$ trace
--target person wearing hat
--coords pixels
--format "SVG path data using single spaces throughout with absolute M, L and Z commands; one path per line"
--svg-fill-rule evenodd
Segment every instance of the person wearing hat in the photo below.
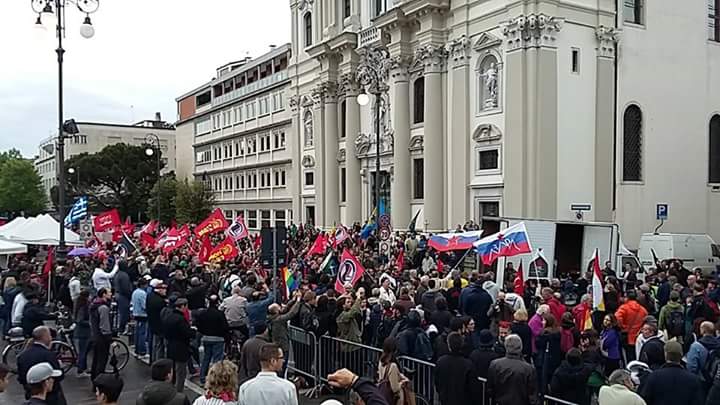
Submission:
M 184 314 L 187 309 L 188 301 L 184 298 L 178 298 L 174 303 L 173 309 L 164 316 L 162 321 L 163 325 L 164 335 L 167 340 L 167 357 L 174 362 L 174 367 L 175 385 L 178 393 L 184 392 L 185 379 L 187 375 L 188 363 L 190 359 L 191 349 L 190 342 L 194 336 L 194 332 Z
M 705 403 L 705 394 L 700 377 L 689 372 L 682 365 L 683 349 L 681 344 L 671 340 L 664 345 L 664 352 L 666 363 L 660 368 L 650 373 L 638 391 L 640 395 L 649 405 L 701 404 Z
M 53 368 L 53 366 L 46 362 L 42 362 L 33 366 L 27 371 L 26 378 L 26 391 L 29 391 L 30 396 L 22 405 L 37 405 L 52 404 L 48 397 L 53 390 L 55 379 L 62 376 L 62 371 Z
M 496 340 L 488 328 L 479 332 L 479 337 L 478 348 L 472 351 L 470 355 L 470 359 L 472 362 L 479 377 L 487 378 L 490 363 L 494 360 L 503 357 L 503 355 L 497 352 L 494 347 Z
M 151 362 L 165 357 L 165 339 L 163 333 L 163 326 L 161 314 L 166 305 L 165 299 L 167 291 L 166 285 L 160 279 L 154 279 L 149 283 L 153 290 L 147 294 L 146 301 L 146 308 L 149 331 L 152 337 L 150 348 Z
M 522 354 L 522 341 L 519 336 L 512 334 L 507 336 L 504 343 L 506 352 L 505 357 L 492 361 L 489 367 L 486 390 L 487 394 L 499 405 L 516 405 L 535 404 L 538 400 L 536 369 L 524 361 Z
M 147 355 L 147 343 L 148 339 L 147 326 L 147 312 L 146 308 L 147 294 L 146 290 L 148 282 L 145 278 L 142 277 L 137 280 L 137 287 L 133 292 L 131 296 L 132 310 L 133 319 L 135 320 L 134 340 L 135 344 L 135 354 L 140 358 L 144 359 Z
M 42 382 L 54 374 L 55 381 L 44 391 L 42 398 L 37 400 L 45 402 L 28 402 L 32 404 L 66 405 L 66 400 L 60 383 L 63 377 L 56 353 L 50 350 L 50 345 L 52 341 L 50 330 L 45 326 L 41 326 L 34 329 L 32 333 L 33 344 L 20 354 L 17 359 L 17 369 L 18 381 L 25 389 L 25 398 L 28 399 L 41 391 L 41 387 L 35 386 L 33 391 L 33 386 Z M 49 367 L 36 368 L 33 373 L 30 372 L 34 367 L 41 364 L 48 364 L 50 369 L 50 374 L 46 370 L 44 374 L 48 374 L 43 378 L 39 378 L 38 370 L 45 370 Z

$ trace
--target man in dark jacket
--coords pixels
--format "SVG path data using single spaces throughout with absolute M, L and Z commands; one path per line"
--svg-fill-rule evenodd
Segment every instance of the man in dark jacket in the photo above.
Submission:
M 657 405 L 673 405 L 677 404 L 700 405 L 705 402 L 705 395 L 700 378 L 684 369 L 681 364 L 683 353 L 682 345 L 674 341 L 666 342 L 664 349 L 666 363 L 659 369 L 652 372 L 644 381 L 639 388 L 638 393 L 648 404 Z
M 484 329 L 490 329 L 490 320 L 488 313 L 493 304 L 493 300 L 487 291 L 481 287 L 484 280 L 481 278 L 469 286 L 463 291 L 460 297 L 460 303 L 461 313 L 469 316 L 475 321 L 475 334 Z
M 452 333 L 447 337 L 450 353 L 441 357 L 438 361 L 435 368 L 434 381 L 435 387 L 440 399 L 441 405 L 466 405 L 475 404 L 478 399 L 482 396 L 480 383 L 472 362 L 462 354 L 462 348 L 464 341 L 463 336 L 457 333 Z
M 151 360 L 154 361 L 165 357 L 165 340 L 163 334 L 163 327 L 161 314 L 166 305 L 165 299 L 167 290 L 165 285 L 159 280 L 155 279 L 150 282 L 153 291 L 147 294 L 146 303 L 147 318 L 150 331 L 152 334 L 152 343 L 150 346 L 151 356 Z
M 112 340 L 112 332 L 110 318 L 110 310 L 109 305 L 111 293 L 104 288 L 100 288 L 95 299 L 90 306 L 90 314 L 91 340 L 93 344 L 93 358 L 91 372 L 91 379 L 93 380 L 99 375 L 104 373 L 109 355 L 110 347 Z
M 188 289 L 188 281 L 183 270 L 179 269 L 175 269 L 173 280 L 169 281 L 168 290 L 168 295 L 175 294 L 181 297 L 185 297 Z
M 420 339 L 429 339 L 425 333 L 421 326 L 422 322 L 420 315 L 417 311 L 410 311 L 407 317 L 407 329 L 398 334 L 397 337 L 398 355 L 403 356 L 407 356 L 418 359 L 425 360 L 431 360 L 433 354 L 432 351 L 432 347 L 424 348 L 419 346 Z M 425 335 L 425 338 L 424 338 L 419 335 Z
M 259 354 L 260 354 L 260 349 L 266 344 L 271 343 L 271 340 L 267 332 L 267 326 L 264 324 L 258 324 L 255 329 L 256 335 L 245 342 L 242 347 L 241 352 L 241 356 L 239 370 L 240 384 L 246 381 L 256 377 L 261 369 Z
M 503 358 L 492 361 L 488 372 L 487 391 L 497 405 L 533 405 L 538 403 L 537 386 L 537 379 L 534 367 L 524 361 L 522 354 L 522 341 L 518 335 L 508 335 L 505 340 L 506 356 Z
M 219 310 L 219 298 L 216 294 L 209 297 L 209 304 L 207 309 L 198 311 L 194 321 L 199 333 L 202 335 L 201 341 L 204 349 L 204 353 L 201 366 L 200 377 L 201 386 L 204 384 L 210 366 L 215 363 L 223 360 L 225 338 L 229 332 L 229 326 L 226 318 L 224 312 Z
M 555 372 L 551 379 L 550 388 L 551 395 L 566 401 L 581 405 L 586 405 L 590 403 L 590 396 L 588 390 L 587 382 L 592 370 L 583 363 L 582 354 L 578 348 L 571 348 L 566 355 L 566 359 Z
M 472 361 L 478 376 L 487 379 L 489 367 L 493 360 L 504 357 L 493 348 L 495 339 L 489 330 L 481 330 L 479 336 L 479 347 L 470 354 L 470 360 Z
M 429 315 L 437 310 L 436 302 L 437 298 L 442 296 L 439 290 L 436 289 L 436 280 L 432 279 L 428 281 L 428 290 L 423 293 L 420 300 L 423 310 Z
M 32 330 L 33 344 L 20 354 L 17 359 L 18 377 L 18 381 L 25 389 L 25 395 L 26 399 L 30 397 L 29 388 L 26 379 L 28 370 L 33 366 L 42 363 L 48 363 L 56 370 L 61 370 L 57 354 L 49 349 L 52 340 L 50 330 L 44 326 L 40 326 Z M 61 385 L 64 376 L 55 377 L 52 389 L 46 398 L 46 403 L 50 405 L 66 405 L 66 401 L 64 395 Z
M 124 334 L 130 317 L 130 303 L 133 290 L 133 285 L 130 276 L 127 271 L 127 264 L 124 260 L 119 263 L 119 270 L 113 278 L 113 287 L 115 291 L 115 297 L 117 302 L 117 306 L 119 321 L 119 331 Z
M 167 340 L 167 357 L 173 361 L 175 384 L 177 392 L 183 392 L 187 373 L 187 364 L 190 358 L 191 350 L 190 342 L 194 333 L 185 317 L 183 312 L 187 309 L 187 299 L 183 298 L 178 298 L 175 302 L 173 310 L 167 314 L 163 321 L 164 334 Z
M 136 401 L 136 405 L 191 405 L 185 393 L 178 393 L 172 383 L 174 374 L 172 361 L 167 359 L 162 359 L 153 363 L 151 367 L 151 374 L 152 382 L 144 387 L 143 391 L 141 392 Z
M 48 312 L 44 305 L 40 302 L 39 297 L 35 292 L 27 296 L 28 301 L 23 310 L 22 321 L 21 323 L 25 336 L 31 336 L 35 328 L 43 325 L 45 320 L 49 320 L 56 319 L 56 317 Z
M 193 277 L 190 281 L 190 287 L 186 294 L 186 297 L 188 301 L 188 307 L 190 311 L 194 311 L 205 308 L 205 299 L 207 292 L 208 286 L 201 281 L 198 277 Z
M 439 334 L 447 330 L 448 330 L 451 319 L 455 316 L 448 310 L 447 300 L 441 296 L 435 300 L 436 308 L 437 310 L 430 314 L 427 318 L 429 324 L 435 325 Z
M 449 311 L 456 313 L 459 311 L 459 306 L 460 298 L 462 291 L 462 281 L 460 277 L 456 277 L 453 281 L 453 287 L 449 289 L 445 292 L 445 296 L 447 300 L 448 306 Z

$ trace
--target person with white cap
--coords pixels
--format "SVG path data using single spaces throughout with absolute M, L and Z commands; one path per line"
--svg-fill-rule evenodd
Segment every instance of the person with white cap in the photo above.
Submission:
M 43 395 L 42 402 L 33 402 L 36 403 L 46 403 L 52 405 L 66 405 L 66 401 L 60 383 L 63 378 L 60 365 L 58 361 L 57 354 L 49 349 L 52 340 L 50 330 L 44 326 L 39 326 L 33 330 L 32 334 L 33 342 L 31 346 L 21 353 L 17 359 L 18 381 L 25 389 L 25 398 L 28 399 L 34 395 L 32 389 L 32 384 L 36 384 L 42 381 L 35 378 L 29 379 L 30 371 L 35 365 L 43 363 L 49 364 L 59 374 L 53 377 L 55 380 Z
M 51 364 L 46 362 L 42 362 L 33 366 L 27 371 L 26 378 L 27 385 L 26 386 L 30 396 L 22 405 L 38 405 L 53 404 L 49 400 L 48 396 L 53 390 L 55 379 L 62 376 L 62 371 L 53 368 Z

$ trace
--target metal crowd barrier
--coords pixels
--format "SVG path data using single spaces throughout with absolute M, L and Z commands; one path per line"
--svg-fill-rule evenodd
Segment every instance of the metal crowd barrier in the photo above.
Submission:
M 377 380 L 377 369 L 382 350 L 378 348 L 328 336 L 322 336 L 318 339 L 313 333 L 293 326 L 289 326 L 289 335 L 291 346 L 290 362 L 287 369 L 312 381 L 313 390 L 307 395 L 312 396 L 319 393 L 320 383 L 327 383 L 327 376 L 341 368 L 346 368 L 361 377 Z M 435 390 L 434 379 L 435 364 L 429 362 L 403 356 L 397 359 L 401 369 L 411 381 L 417 405 L 435 405 L 440 403 Z M 577 404 L 547 395 L 542 400 L 543 405 L 577 405 Z M 482 388 L 482 405 L 495 405 L 493 400 L 488 397 L 486 389 L 486 379 L 479 377 Z

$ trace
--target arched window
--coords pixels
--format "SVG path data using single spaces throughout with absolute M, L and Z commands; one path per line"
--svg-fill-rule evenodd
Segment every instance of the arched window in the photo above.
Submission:
M 720 115 L 714 115 L 710 121 L 709 130 L 709 183 L 720 183 Z
M 312 147 L 314 143 L 313 126 L 313 117 L 311 112 L 309 110 L 305 112 L 303 120 L 304 136 L 304 147 Z
M 420 77 L 414 81 L 413 86 L 413 123 L 424 123 L 424 78 Z
M 499 66 L 498 61 L 494 55 L 487 55 L 481 62 L 477 69 L 478 79 L 478 105 L 480 111 L 485 111 L 497 108 L 499 104 L 498 99 L 499 101 Z
M 346 124 L 347 110 L 346 112 L 347 107 L 346 100 L 343 100 L 340 105 L 340 138 L 342 139 L 346 137 Z
M 642 113 L 640 109 L 637 105 L 631 105 L 626 108 L 623 118 L 623 181 L 642 181 Z
M 311 46 L 313 42 L 312 33 L 312 14 L 309 12 L 304 15 L 304 28 L 305 42 L 305 46 L 307 47 Z

